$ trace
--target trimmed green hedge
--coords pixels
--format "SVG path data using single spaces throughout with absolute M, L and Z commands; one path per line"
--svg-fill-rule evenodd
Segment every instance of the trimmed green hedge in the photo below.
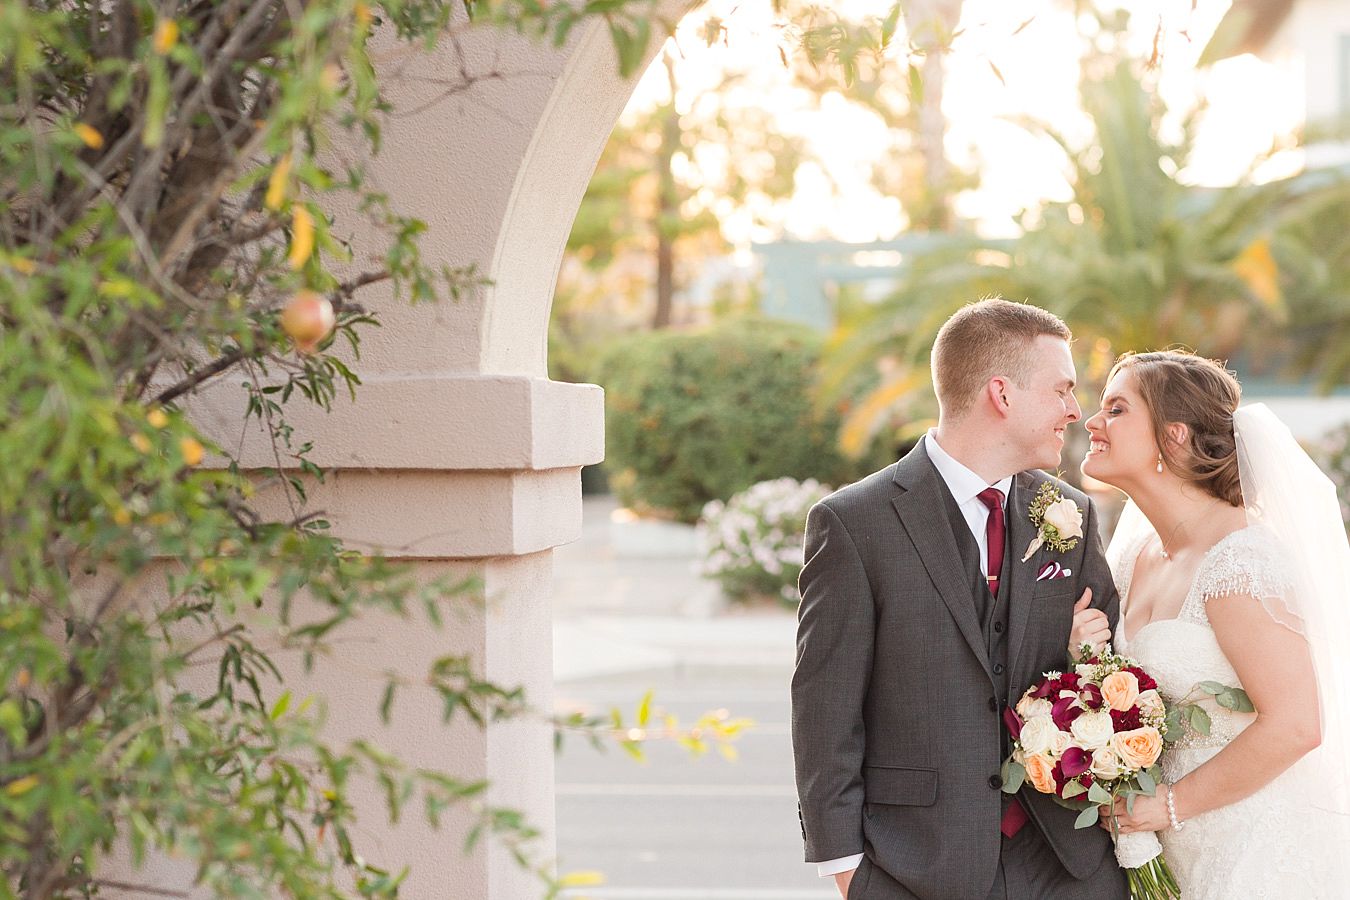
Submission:
M 645 513 L 665 514 L 686 522 L 695 522 L 708 500 L 723 500 L 759 481 L 787 476 L 841 485 L 876 467 L 877 460 L 847 461 L 836 447 L 839 416 L 818 414 L 813 406 L 813 385 L 822 339 L 815 331 L 789 323 L 742 319 L 697 332 L 657 332 L 634 336 L 611 348 L 598 362 L 598 381 L 606 388 L 607 462 L 611 485 L 622 503 Z

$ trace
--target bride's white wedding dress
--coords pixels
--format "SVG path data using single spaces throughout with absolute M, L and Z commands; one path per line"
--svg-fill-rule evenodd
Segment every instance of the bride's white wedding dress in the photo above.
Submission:
M 1312 774 L 1306 766 L 1294 766 L 1244 800 L 1194 817 L 1180 831 L 1169 829 L 1157 834 L 1185 900 L 1229 900 L 1259 898 L 1343 900 L 1350 896 L 1350 884 L 1342 883 L 1329 867 L 1341 863 L 1350 850 L 1331 837 L 1337 829 L 1320 826 L 1327 813 L 1310 807 L 1305 800 Z M 1123 606 L 1113 642 L 1117 652 L 1132 657 L 1158 681 L 1159 691 L 1169 703 L 1187 696 L 1198 682 L 1211 681 L 1234 687 L 1241 686 L 1208 621 L 1207 605 L 1235 592 L 1262 598 L 1278 596 L 1288 588 L 1289 572 L 1272 534 L 1259 523 L 1229 534 L 1210 549 L 1203 559 L 1177 618 L 1147 622 L 1133 635 L 1126 635 L 1125 616 L 1134 566 L 1140 552 L 1157 552 L 1156 538 L 1149 532 L 1139 534 L 1111 560 Z M 1190 731 L 1163 753 L 1165 780 L 1174 783 L 1216 755 L 1254 720 L 1255 715 L 1221 708 L 1210 698 L 1203 704 L 1212 719 L 1209 736 Z

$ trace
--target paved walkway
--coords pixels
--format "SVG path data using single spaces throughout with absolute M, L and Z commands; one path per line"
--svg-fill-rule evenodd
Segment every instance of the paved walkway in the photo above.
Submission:
M 605 877 L 603 886 L 564 891 L 567 900 L 828 900 L 838 893 L 802 861 L 788 721 L 795 620 L 792 610 L 727 608 L 714 586 L 694 573 L 694 555 L 639 559 L 616 553 L 609 528 L 615 501 L 602 497 L 585 499 L 583 537 L 555 554 L 555 703 L 560 710 L 603 714 L 616 707 L 629 722 L 641 697 L 651 689 L 656 705 L 688 724 L 707 711 L 722 708 L 756 723 L 735 745 L 740 759 L 732 763 L 712 753 L 697 759 L 669 741 L 646 745 L 647 763 L 638 764 L 616 748 L 597 750 L 582 740 L 566 739 L 556 765 L 559 871 L 599 870 Z
M 618 504 L 609 496 L 585 498 L 582 539 L 555 551 L 554 598 L 554 672 L 557 683 L 599 675 L 683 665 L 792 666 L 796 615 L 786 608 L 743 609 L 726 605 L 716 585 L 695 573 L 696 556 L 634 558 L 617 555 L 611 539 L 612 514 Z

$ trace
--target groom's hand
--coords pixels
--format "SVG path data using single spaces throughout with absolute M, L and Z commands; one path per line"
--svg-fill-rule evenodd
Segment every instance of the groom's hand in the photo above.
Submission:
M 1095 651 L 1100 650 L 1111 639 L 1109 620 L 1105 612 L 1089 607 L 1093 596 L 1091 587 L 1085 589 L 1079 600 L 1075 604 L 1073 610 L 1073 619 L 1068 650 L 1071 659 L 1077 659 L 1081 647 L 1085 644 L 1091 645 Z
M 835 882 L 842 898 L 847 898 L 848 890 L 854 875 L 857 870 L 856 868 L 846 872 L 838 873 L 834 875 Z

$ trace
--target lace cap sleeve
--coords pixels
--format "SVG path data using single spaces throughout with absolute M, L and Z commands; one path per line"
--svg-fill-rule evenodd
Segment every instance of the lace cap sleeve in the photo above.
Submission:
M 1301 625 L 1288 609 L 1289 596 L 1294 581 L 1278 542 L 1265 528 L 1250 527 L 1229 535 L 1211 549 L 1197 574 L 1194 594 L 1203 608 L 1213 598 L 1236 594 L 1247 595 L 1259 600 L 1276 621 L 1299 630 Z

